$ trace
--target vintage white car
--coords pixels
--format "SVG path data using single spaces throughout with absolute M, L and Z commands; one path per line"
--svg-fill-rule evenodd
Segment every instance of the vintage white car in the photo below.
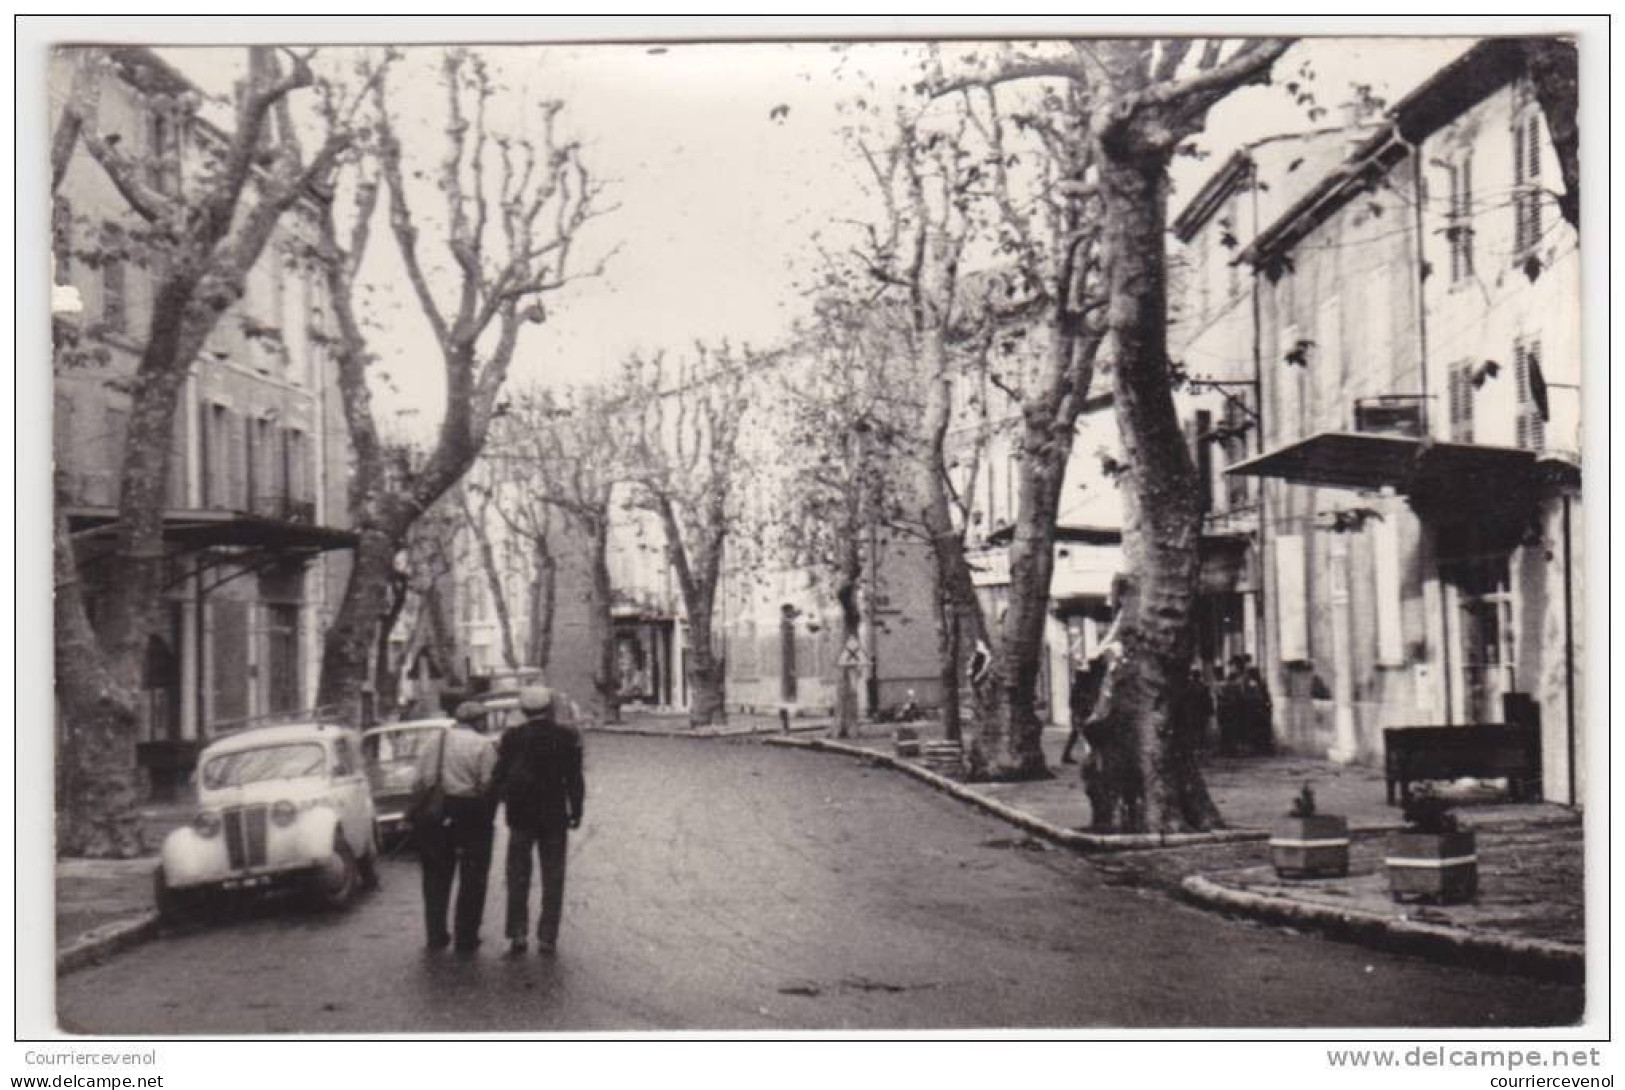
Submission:
M 377 851 L 371 793 L 364 773 L 359 733 L 336 724 L 303 723 L 255 728 L 215 741 L 201 752 L 197 768 L 199 810 L 190 825 L 172 831 L 163 844 L 155 885 L 159 914 L 170 919 L 187 914 L 205 894 L 299 884 L 327 907 L 347 906 L 361 887 L 375 884 Z

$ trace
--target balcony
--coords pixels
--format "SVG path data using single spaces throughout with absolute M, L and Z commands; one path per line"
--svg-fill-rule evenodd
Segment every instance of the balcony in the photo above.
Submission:
M 298 496 L 274 493 L 252 495 L 247 508 L 247 513 L 270 520 L 306 525 L 315 524 L 315 501 Z

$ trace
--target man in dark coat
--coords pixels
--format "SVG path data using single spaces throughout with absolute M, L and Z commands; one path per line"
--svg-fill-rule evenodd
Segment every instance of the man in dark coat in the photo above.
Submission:
M 540 868 L 541 912 L 536 930 L 539 953 L 552 954 L 556 949 L 562 911 L 569 830 L 580 826 L 584 803 L 583 748 L 581 734 L 575 728 L 556 723 L 556 695 L 546 687 L 534 686 L 521 690 L 520 709 L 528 718 L 502 736 L 493 784 L 505 808 L 509 830 L 506 871 L 508 897 L 506 932 L 515 955 L 527 950 L 531 861 L 534 852 Z

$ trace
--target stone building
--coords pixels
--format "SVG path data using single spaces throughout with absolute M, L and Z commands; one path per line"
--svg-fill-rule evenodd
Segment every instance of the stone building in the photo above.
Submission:
M 1370 762 L 1381 760 L 1385 726 L 1510 723 L 1539 725 L 1546 798 L 1575 802 L 1583 789 L 1580 629 L 1580 403 L 1578 238 L 1551 196 L 1561 182 L 1555 153 L 1516 40 L 1488 40 L 1442 69 L 1392 108 L 1383 123 L 1243 247 L 1239 256 L 1255 273 L 1260 417 L 1255 454 L 1229 467 L 1228 476 L 1259 480 L 1264 635 L 1261 656 L 1275 694 L 1277 739 L 1292 750 Z
M 226 313 L 191 369 L 174 419 L 164 548 L 171 573 L 159 630 L 149 641 L 143 707 L 141 758 L 155 767 L 180 759 L 216 731 L 314 705 L 324 627 L 336 610 L 348 567 L 347 439 L 334 378 L 323 346 L 327 315 L 322 278 L 307 260 L 317 210 L 314 195 L 288 212 L 249 278 L 245 297 Z M 65 318 L 54 368 L 53 453 L 82 569 L 92 584 L 116 514 L 129 404 L 126 386 L 145 341 L 154 303 L 155 278 L 133 230 L 138 221 L 81 144 L 55 196 L 52 223 L 56 282 L 76 289 L 84 306 Z M 175 110 L 176 97 L 197 93 L 185 77 L 148 49 L 108 49 L 94 126 L 145 167 L 150 185 L 177 194 L 199 171 L 209 147 L 226 139 L 210 122 Z M 60 51 L 50 67 L 50 102 L 54 119 L 71 93 L 72 62 Z

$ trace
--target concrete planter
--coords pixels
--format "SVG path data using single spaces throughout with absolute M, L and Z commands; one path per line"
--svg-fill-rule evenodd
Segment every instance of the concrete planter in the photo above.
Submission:
M 1273 830 L 1269 844 L 1272 864 L 1281 878 L 1343 877 L 1348 874 L 1350 840 L 1346 818 L 1333 815 L 1315 815 L 1308 817 L 1290 817 L 1282 820 Z
M 1392 898 L 1398 902 L 1410 898 L 1444 904 L 1468 902 L 1477 895 L 1476 835 L 1470 829 L 1442 833 L 1400 832 L 1392 834 L 1388 842 L 1385 862 Z
M 897 726 L 894 732 L 894 752 L 899 757 L 918 757 L 922 751 L 918 728 L 909 726 Z

